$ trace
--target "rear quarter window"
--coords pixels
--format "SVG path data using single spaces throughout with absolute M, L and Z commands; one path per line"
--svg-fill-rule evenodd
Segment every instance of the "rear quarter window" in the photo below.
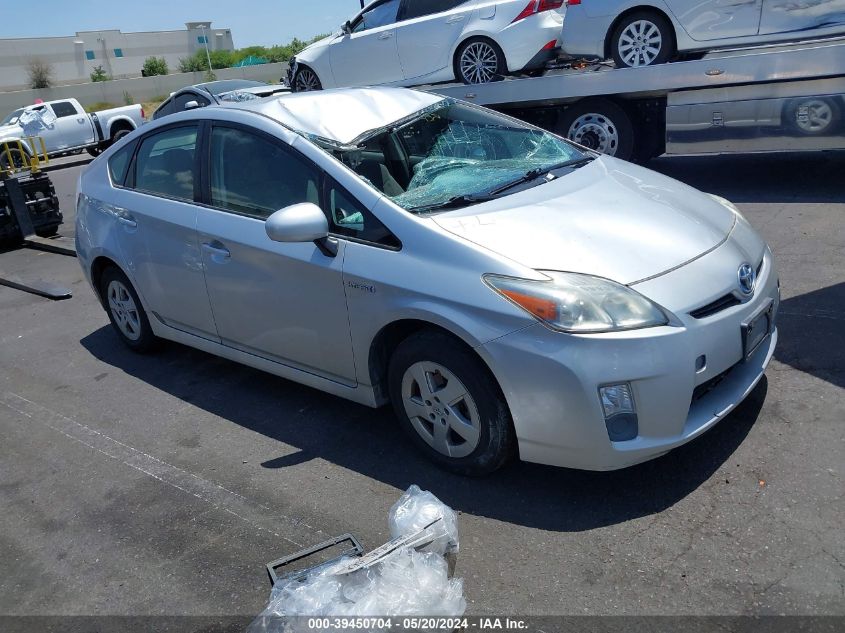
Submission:
M 124 186 L 130 163 L 137 143 L 133 142 L 114 154 L 109 160 L 108 167 L 113 186 Z

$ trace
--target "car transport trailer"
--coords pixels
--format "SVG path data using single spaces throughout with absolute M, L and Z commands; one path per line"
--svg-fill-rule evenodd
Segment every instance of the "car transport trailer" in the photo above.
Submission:
M 840 37 L 795 43 L 716 51 L 697 59 L 643 67 L 617 69 L 605 63 L 550 71 L 540 78 L 512 78 L 482 85 L 428 85 L 425 90 L 500 110 L 541 126 L 588 147 L 623 159 L 642 161 L 664 154 L 730 153 L 763 151 L 845 149 L 845 95 L 845 38 Z

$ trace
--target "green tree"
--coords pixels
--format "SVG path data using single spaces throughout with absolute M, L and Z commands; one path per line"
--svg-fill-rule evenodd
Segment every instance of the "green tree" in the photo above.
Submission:
M 169 74 L 169 70 L 166 61 L 163 57 L 156 57 L 153 56 L 146 58 L 142 70 L 142 75 L 146 77 Z
M 97 65 L 99 66 L 94 67 L 92 72 L 90 74 L 90 78 L 92 82 L 104 82 L 109 80 L 109 77 L 102 65 Z
M 33 58 L 28 61 L 27 66 L 27 71 L 30 81 L 31 88 L 38 89 L 50 88 L 52 84 L 53 70 L 52 65 L 39 58 Z

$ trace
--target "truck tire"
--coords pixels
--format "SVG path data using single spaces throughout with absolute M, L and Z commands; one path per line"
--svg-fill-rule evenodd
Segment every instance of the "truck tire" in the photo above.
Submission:
M 129 134 L 133 131 L 125 128 L 121 128 L 114 132 L 111 139 L 107 141 L 104 141 L 95 146 L 87 148 L 87 151 L 91 156 L 96 157 L 100 155 L 110 147 Z
M 57 223 L 38 228 L 35 232 L 38 237 L 47 238 L 52 237 L 58 234 L 60 224 Z
M 609 45 L 611 56 L 618 68 L 637 67 L 660 64 L 668 61 L 675 54 L 675 34 L 671 23 L 658 12 L 645 10 L 647 11 L 637 11 L 626 16 L 618 23 L 611 36 Z
M 24 168 L 28 163 L 28 157 L 19 148 L 10 148 L 8 152 L 0 150 L 0 169 L 7 170 L 11 167 L 18 169 Z
M 445 334 L 434 331 L 422 331 L 409 337 L 397 347 L 390 360 L 388 372 L 390 398 L 399 423 L 417 447 L 442 468 L 462 475 L 479 476 L 494 472 L 516 455 L 515 434 L 508 406 L 496 381 L 485 365 L 472 351 Z
M 584 100 L 569 107 L 561 115 L 555 130 L 558 134 L 590 149 L 624 160 L 630 160 L 633 155 L 634 145 L 634 128 L 630 117 L 623 108 L 612 101 L 602 98 Z

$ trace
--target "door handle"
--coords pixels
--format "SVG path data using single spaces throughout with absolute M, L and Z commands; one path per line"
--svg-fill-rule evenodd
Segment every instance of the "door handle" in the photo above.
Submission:
M 84 124 L 85 120 L 84 118 L 78 118 L 77 121 L 80 124 Z
M 130 217 L 118 216 L 118 222 L 127 227 L 133 229 L 137 228 L 137 222 Z
M 393 32 L 389 31 L 384 31 L 386 32 L 381 33 L 378 38 L 380 40 L 385 40 L 389 39 L 393 36 Z
M 446 22 L 448 24 L 452 24 L 456 23 L 461 22 L 465 19 L 465 15 L 456 15 L 447 19 Z
M 231 256 L 231 252 L 218 242 L 213 242 L 209 243 L 203 243 L 202 247 L 204 251 L 213 256 L 223 259 L 229 259 Z

